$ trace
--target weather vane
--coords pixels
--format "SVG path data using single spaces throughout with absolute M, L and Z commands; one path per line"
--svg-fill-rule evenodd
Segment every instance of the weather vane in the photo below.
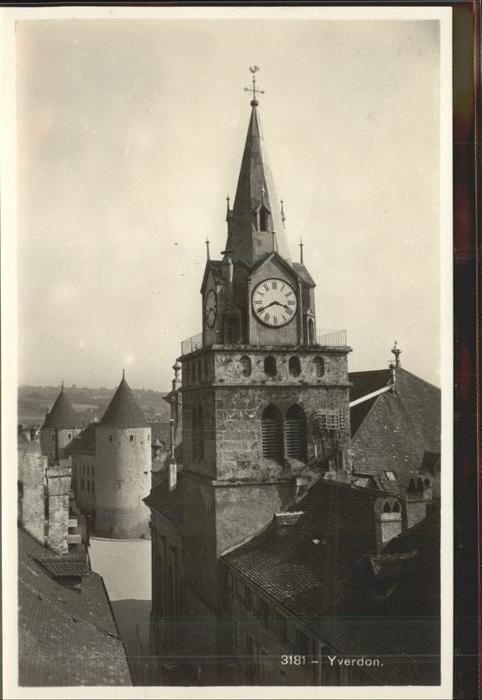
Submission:
M 256 65 L 254 66 L 250 66 L 249 70 L 251 71 L 252 75 L 252 87 L 245 87 L 243 91 L 251 92 L 252 94 L 251 106 L 257 106 L 258 104 L 256 97 L 257 94 L 264 94 L 264 90 L 258 89 L 256 87 L 256 80 L 255 73 L 261 69 Z

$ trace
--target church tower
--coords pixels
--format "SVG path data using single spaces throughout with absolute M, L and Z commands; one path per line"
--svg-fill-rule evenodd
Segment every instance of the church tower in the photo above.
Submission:
M 70 400 L 64 390 L 64 386 L 62 381 L 61 389 L 59 394 L 51 409 L 46 415 L 45 419 L 40 431 L 40 444 L 42 455 L 47 456 L 48 464 L 58 463 L 60 459 L 64 457 L 64 449 L 70 442 L 80 431 L 80 420 Z
M 202 338 L 183 343 L 182 365 L 183 431 L 183 538 L 187 616 L 214 623 L 199 625 L 190 649 L 189 634 L 185 640 L 185 654 L 215 654 L 223 648 L 222 615 L 222 591 L 217 562 L 222 555 L 244 542 L 270 523 L 275 513 L 283 512 L 325 469 L 346 469 L 345 452 L 350 440 L 347 355 L 350 350 L 343 331 L 317 332 L 314 289 L 316 284 L 301 259 L 295 263 L 290 256 L 282 202 L 278 199 L 262 136 L 254 68 L 251 112 L 234 204 L 227 207 L 227 243 L 220 260 L 207 259 L 202 285 Z
M 123 374 L 122 379 L 99 424 L 96 424 L 95 502 L 96 506 L 94 531 L 96 535 L 113 538 L 132 539 L 149 536 L 149 513 L 142 500 L 149 491 L 150 487 L 151 453 L 151 430 Z

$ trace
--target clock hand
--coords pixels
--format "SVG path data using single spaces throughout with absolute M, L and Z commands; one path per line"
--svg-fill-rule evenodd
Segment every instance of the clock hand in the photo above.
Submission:
M 266 305 L 266 306 L 259 309 L 258 308 L 258 313 L 260 313 L 267 309 L 268 308 L 275 304 L 278 304 L 279 302 L 274 301 L 270 303 Z

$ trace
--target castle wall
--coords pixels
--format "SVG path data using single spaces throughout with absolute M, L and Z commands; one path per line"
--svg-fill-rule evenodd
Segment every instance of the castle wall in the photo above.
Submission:
M 151 447 L 151 428 L 120 429 L 99 425 L 96 429 L 96 509 L 94 533 L 99 536 L 124 539 L 149 536 L 149 512 L 142 500 L 150 491 Z
M 45 540 L 46 530 L 46 512 L 45 507 L 47 458 L 32 450 L 23 448 L 18 451 L 18 487 L 19 491 L 18 514 L 19 523 L 30 535 L 43 545 Z

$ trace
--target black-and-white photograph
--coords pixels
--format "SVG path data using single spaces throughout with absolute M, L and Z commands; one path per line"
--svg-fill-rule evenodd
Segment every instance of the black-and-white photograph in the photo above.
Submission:
M 451 256 L 450 9 L 207 8 L 124 9 L 54 9 L 15 19 L 14 146 L 15 227 L 9 235 L 15 246 L 16 278 L 11 285 L 16 300 L 17 502 L 11 501 L 11 534 L 18 566 L 15 612 L 17 631 L 12 697 L 29 697 L 27 689 L 87 686 L 144 686 L 145 697 L 162 697 L 163 688 L 246 687 L 286 688 L 367 687 L 366 698 L 385 697 L 401 686 L 414 697 L 443 697 L 444 617 L 451 541 L 441 551 L 441 535 L 451 529 L 451 435 L 444 391 L 451 376 L 450 285 Z

